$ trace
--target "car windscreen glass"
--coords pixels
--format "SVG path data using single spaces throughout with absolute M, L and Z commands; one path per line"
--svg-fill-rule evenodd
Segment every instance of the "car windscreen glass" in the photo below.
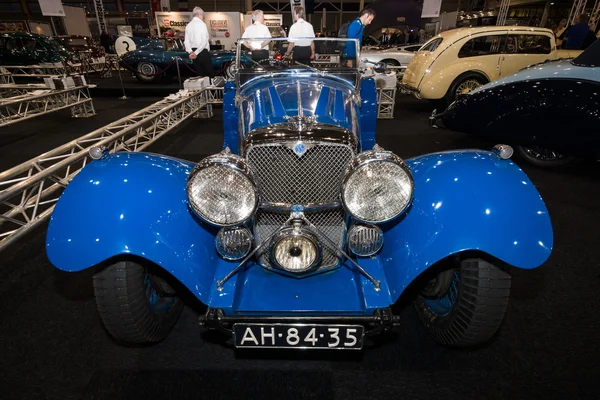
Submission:
M 321 71 L 343 68 L 354 69 L 358 67 L 360 50 L 359 52 L 357 40 L 330 38 L 263 38 L 247 39 L 239 39 L 237 50 L 236 61 L 237 65 L 247 69 L 265 70 L 302 69 L 306 68 Z
M 443 39 L 441 38 L 434 38 L 428 42 L 419 49 L 419 51 L 425 51 L 434 52 L 439 46 L 442 43 Z

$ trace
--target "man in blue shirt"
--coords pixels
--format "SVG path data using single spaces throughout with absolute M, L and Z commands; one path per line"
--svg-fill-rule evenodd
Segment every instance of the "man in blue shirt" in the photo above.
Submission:
M 359 43 L 359 50 L 362 49 L 362 40 L 365 26 L 368 26 L 374 19 L 376 15 L 374 10 L 367 8 L 362 11 L 359 17 L 354 20 L 348 27 L 348 32 L 347 37 L 350 39 L 358 39 Z M 348 61 L 347 67 L 353 66 L 357 56 L 355 44 L 354 42 L 347 42 L 342 57 Z
M 574 49 L 578 50 L 583 49 L 584 42 L 590 31 L 588 24 L 589 17 L 585 14 L 581 14 L 575 18 L 575 24 L 568 29 L 566 33 L 566 49 Z

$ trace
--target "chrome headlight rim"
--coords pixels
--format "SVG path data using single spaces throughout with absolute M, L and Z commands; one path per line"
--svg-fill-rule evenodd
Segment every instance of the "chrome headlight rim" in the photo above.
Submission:
M 412 173 L 402 158 L 390 151 L 385 150 L 378 148 L 359 153 L 349 164 L 340 183 L 340 200 L 344 209 L 355 221 L 366 224 L 371 224 L 375 225 L 384 224 L 392 221 L 404 214 L 413 202 L 414 196 L 414 179 Z M 354 173 L 360 169 L 374 162 L 388 162 L 398 166 L 407 174 L 411 188 L 411 195 L 409 200 L 401 210 L 397 214 L 390 218 L 378 221 L 370 220 L 355 216 L 347 206 L 344 189 L 347 183 Z
M 251 252 L 254 245 L 254 238 L 250 229 L 244 225 L 239 226 L 231 227 L 224 227 L 220 229 L 215 239 L 215 248 L 218 255 L 222 258 L 227 261 L 236 261 L 240 260 L 244 258 Z M 225 253 L 222 245 L 223 241 L 223 236 L 229 231 L 234 231 L 236 230 L 243 231 L 249 239 L 249 245 L 242 255 L 236 256 L 235 257 L 229 256 Z
M 189 206 L 200 219 L 210 225 L 215 227 L 226 228 L 238 227 L 249 221 L 257 212 L 259 204 L 259 194 L 256 182 L 251 169 L 243 158 L 237 155 L 225 151 L 220 153 L 209 156 L 200 161 L 191 171 L 187 180 L 186 187 L 186 194 Z M 203 170 L 215 166 L 219 166 L 229 168 L 239 173 L 251 184 L 254 197 L 254 203 L 252 209 L 247 218 L 241 221 L 237 221 L 230 224 L 223 224 L 212 221 L 199 210 L 191 200 L 191 182 L 196 174 Z
M 350 228 L 347 233 L 347 242 L 349 250 L 355 255 L 359 257 L 370 257 L 378 253 L 383 247 L 384 242 L 385 238 L 382 229 L 378 225 L 372 224 L 353 224 Z M 369 252 L 361 253 L 357 252 L 355 248 L 351 245 L 353 236 L 361 231 L 365 231 L 366 230 L 373 230 L 378 234 L 379 240 L 375 249 Z
M 294 275 L 301 275 L 305 273 L 311 272 L 321 264 L 323 254 L 323 250 L 316 234 L 304 228 L 289 227 L 283 229 L 274 236 L 271 240 L 269 250 L 269 258 L 273 266 L 279 271 Z M 315 248 L 317 254 L 313 262 L 307 268 L 297 271 L 287 269 L 280 265 L 275 256 L 275 252 L 278 244 L 283 240 L 290 237 L 303 237 L 311 242 Z

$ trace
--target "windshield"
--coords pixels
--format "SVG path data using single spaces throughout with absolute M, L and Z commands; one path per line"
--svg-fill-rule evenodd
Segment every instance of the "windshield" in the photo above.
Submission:
M 356 70 L 359 65 L 359 58 L 358 41 L 354 39 L 322 38 L 255 38 L 251 39 L 240 38 L 237 45 L 236 64 L 239 68 L 261 71 L 273 71 L 287 69 L 309 69 L 324 71 Z

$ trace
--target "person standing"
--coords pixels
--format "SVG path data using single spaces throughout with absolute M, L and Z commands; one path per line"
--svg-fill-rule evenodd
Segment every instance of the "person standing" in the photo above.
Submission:
M 579 50 L 584 49 L 584 43 L 589 34 L 590 30 L 588 23 L 589 18 L 587 14 L 581 14 L 575 18 L 573 26 L 569 27 L 565 34 L 566 38 L 566 49 L 572 49 Z
M 242 35 L 242 39 L 272 38 L 272 36 L 268 27 L 264 23 L 264 14 L 262 10 L 254 10 L 252 14 L 253 24 L 247 27 Z M 243 45 L 252 50 L 252 58 L 254 61 L 258 61 L 269 58 L 268 46 L 269 40 L 265 40 L 261 42 L 255 41 L 244 41 Z
M 347 37 L 350 39 L 358 39 L 359 45 L 359 52 L 362 48 L 362 40 L 365 26 L 367 26 L 372 23 L 376 15 L 374 10 L 367 8 L 362 11 L 359 17 L 354 20 L 348 27 L 348 33 Z M 357 57 L 356 48 L 354 41 L 346 43 L 343 53 L 343 57 L 346 62 L 348 67 L 353 67 Z
M 293 51 L 293 59 L 303 64 L 308 64 L 315 55 L 315 48 L 314 41 L 308 40 L 291 40 L 295 38 L 314 38 L 315 35 L 313 27 L 309 22 L 305 21 L 305 12 L 303 7 L 294 7 L 294 17 L 295 23 L 290 28 L 288 36 L 289 43 L 286 55 L 290 55 Z
M 561 47 L 563 43 L 563 34 L 566 30 L 567 21 L 566 19 L 562 19 L 559 23 L 559 24 L 554 30 L 554 32 L 556 40 L 557 49 L 561 48 Z
M 185 39 L 184 41 L 185 49 L 193 63 L 198 76 L 208 76 L 211 83 L 215 75 L 210 54 L 210 47 L 208 30 L 204 20 L 204 13 L 201 7 L 195 7 L 193 10 L 193 20 L 185 27 Z

